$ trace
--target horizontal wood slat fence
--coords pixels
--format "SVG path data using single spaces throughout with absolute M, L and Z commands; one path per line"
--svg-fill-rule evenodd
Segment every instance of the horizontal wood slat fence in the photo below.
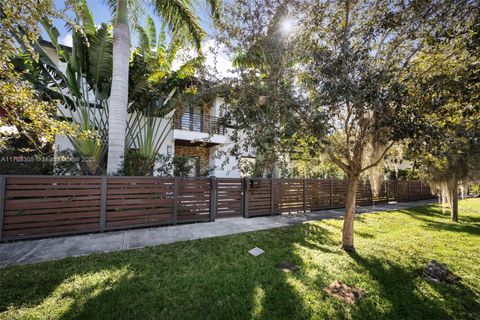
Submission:
M 334 208 L 342 208 L 345 202 L 347 187 L 346 180 L 235 178 L 184 178 L 83 176 L 79 177 L 55 176 L 0 176 L 0 240 L 11 240 L 105 231 L 129 228 L 213 221 L 217 218 L 241 216 L 248 217 L 277 214 L 288 212 L 303 212 Z M 379 195 L 374 196 L 368 183 L 360 184 L 357 193 L 357 205 L 367 205 L 392 201 L 408 201 L 432 198 L 428 185 L 420 181 L 384 181 L 380 187 Z

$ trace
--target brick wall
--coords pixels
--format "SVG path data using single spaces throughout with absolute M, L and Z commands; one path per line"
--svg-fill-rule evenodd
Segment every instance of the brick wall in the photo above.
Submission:
M 209 170 L 209 148 L 200 146 L 190 146 L 176 145 L 175 148 L 175 155 L 188 156 L 192 156 L 199 157 L 200 161 L 200 174 L 202 174 L 207 171 Z

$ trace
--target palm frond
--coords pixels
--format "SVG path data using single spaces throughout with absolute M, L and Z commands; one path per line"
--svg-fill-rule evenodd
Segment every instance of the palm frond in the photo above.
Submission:
M 198 68 L 202 65 L 205 60 L 204 56 L 200 56 L 191 59 L 186 62 L 180 66 L 180 68 L 175 72 L 177 78 L 182 79 L 193 76 Z
M 83 24 L 83 28 L 86 34 L 89 35 L 94 34 L 96 29 L 95 26 L 92 12 L 91 11 L 87 4 L 86 0 L 82 0 L 81 7 L 81 15 Z
M 91 89 L 94 91 L 95 95 L 105 99 L 108 95 L 110 90 L 110 84 L 112 73 L 112 38 L 111 31 L 108 25 L 103 23 L 100 27 L 90 38 L 90 46 L 88 52 L 90 61 L 89 66 L 87 80 Z
M 207 0 L 207 5 L 210 7 L 211 11 L 212 17 L 215 23 L 219 21 L 222 8 L 221 9 L 222 4 L 222 0 Z
M 149 42 L 151 48 L 155 48 L 156 46 L 156 38 L 157 36 L 155 23 L 154 22 L 150 15 L 148 16 L 147 17 L 147 26 Z
M 197 49 L 201 49 L 201 42 L 205 34 L 199 23 L 199 18 L 193 11 L 192 3 L 188 0 L 154 0 L 154 9 L 159 16 L 163 18 L 173 32 L 184 36 L 189 41 L 195 45 Z
M 59 32 L 57 28 L 47 19 L 41 19 L 40 23 L 47 33 L 49 37 L 50 41 L 55 48 L 58 54 L 61 61 L 66 62 L 70 59 L 68 51 L 63 47 L 58 43 Z
M 163 21 L 161 27 L 161 28 L 158 39 L 157 47 L 157 51 L 163 50 L 164 53 L 167 47 L 166 26 L 166 25 Z
M 137 48 L 138 48 L 141 53 L 147 60 L 150 55 L 151 49 L 149 36 L 144 28 L 140 26 L 137 26 L 136 29 L 139 36 L 139 44 Z

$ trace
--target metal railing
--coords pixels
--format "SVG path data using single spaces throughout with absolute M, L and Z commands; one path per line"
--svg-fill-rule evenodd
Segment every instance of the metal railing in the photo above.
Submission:
M 174 127 L 175 129 L 191 131 L 207 133 L 214 134 L 218 134 L 225 135 L 226 131 L 225 126 L 219 124 L 219 119 L 216 117 L 189 112 L 183 112 L 176 117 Z

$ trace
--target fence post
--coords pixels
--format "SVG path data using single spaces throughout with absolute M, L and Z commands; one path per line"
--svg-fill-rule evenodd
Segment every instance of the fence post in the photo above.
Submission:
M 176 177 L 174 179 L 174 186 L 173 211 L 173 224 L 176 225 L 178 220 L 178 197 L 179 183 L 179 179 L 180 178 Z
M 243 180 L 243 210 L 244 208 L 243 213 L 244 218 L 249 218 L 248 207 L 248 195 L 249 191 L 250 179 L 249 177 L 245 177 Z
M 107 198 L 108 180 L 107 176 L 102 176 L 101 179 L 101 190 L 100 211 L 100 230 L 101 232 L 105 231 L 106 223 L 106 208 Z
M 374 204 L 374 198 L 373 189 L 371 184 L 368 180 L 368 185 L 370 190 L 371 202 L 372 207 Z
M 334 180 L 330 179 L 329 197 L 330 205 L 330 210 L 333 206 L 333 201 L 332 197 L 333 193 L 333 181 Z
M 270 207 L 271 215 L 274 215 L 274 203 L 275 185 L 275 181 L 273 177 L 273 175 L 270 181 L 271 184 L 270 189 Z
M 4 216 L 4 212 L 5 194 L 6 178 L 4 175 L 0 175 L 0 241 L 2 238 L 3 224 Z
M 410 180 L 407 180 L 407 201 L 410 201 L 410 186 L 411 188 L 410 184 Z
M 386 198 L 386 202 L 388 205 L 389 201 L 389 181 L 387 180 L 383 183 L 385 184 Z
M 306 188 L 307 190 L 306 178 L 304 178 L 303 181 L 303 211 L 306 212 Z
M 395 200 L 394 198 L 394 201 L 400 202 L 397 200 L 399 200 L 398 187 L 398 180 L 394 180 L 393 189 L 394 187 L 394 192 L 393 192 Z
M 211 176 L 210 179 L 210 221 L 213 222 L 215 221 L 217 213 L 217 181 L 215 176 Z

